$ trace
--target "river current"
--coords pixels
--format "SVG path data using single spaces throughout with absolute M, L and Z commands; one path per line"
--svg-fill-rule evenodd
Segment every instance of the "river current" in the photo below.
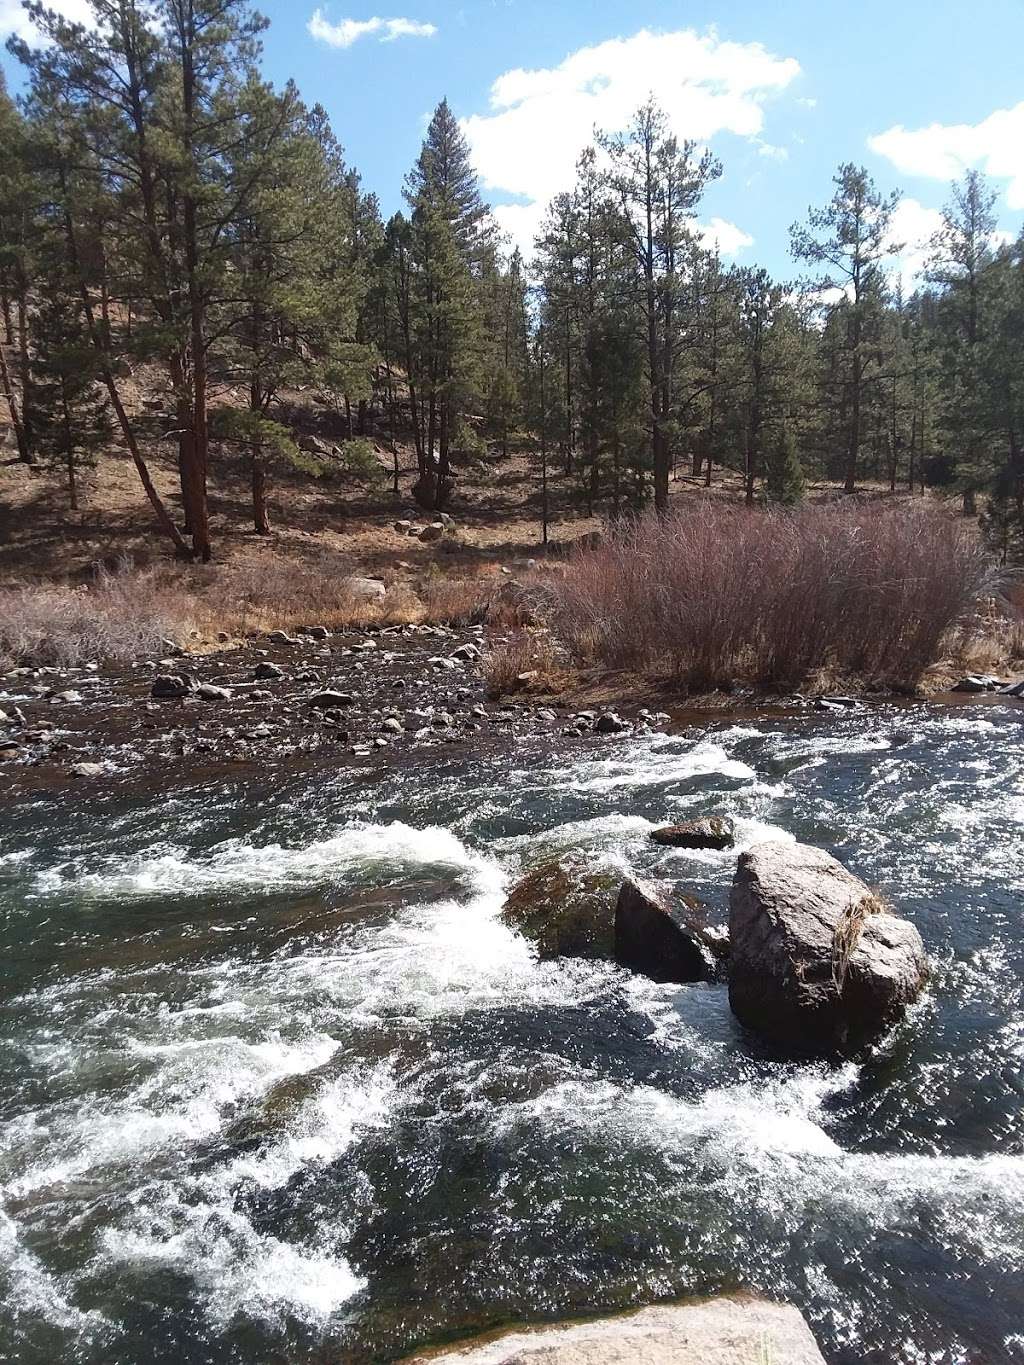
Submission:
M 983 706 L 910 707 L 711 725 L 683 736 L 512 742 L 505 748 L 445 752 L 440 760 L 154 792 L 82 786 L 68 800 L 38 795 L 0 813 L 3 988 L 0 1016 L 0 1358 L 25 1365 L 390 1362 L 416 1347 L 512 1321 L 560 1318 L 741 1286 L 798 1304 L 832 1365 L 1024 1362 L 1024 709 Z M 725 986 L 668 987 L 599 962 L 543 962 L 497 917 L 505 888 L 523 866 L 574 849 L 596 865 L 669 877 L 724 917 L 736 853 L 661 850 L 647 836 L 658 824 L 699 814 L 733 815 L 742 848 L 765 838 L 798 839 L 830 849 L 917 924 L 936 968 L 925 998 L 882 1044 L 852 1062 L 792 1062 L 773 1057 L 731 1019 Z

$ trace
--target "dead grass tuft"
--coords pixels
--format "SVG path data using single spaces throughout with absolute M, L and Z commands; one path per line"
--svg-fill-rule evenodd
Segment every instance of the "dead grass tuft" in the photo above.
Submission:
M 890 906 L 878 893 L 870 892 L 847 909 L 837 922 L 833 937 L 832 954 L 832 978 L 838 992 L 842 994 L 848 974 L 850 961 L 860 941 L 864 925 L 869 916 L 890 912 Z
M 549 633 L 521 629 L 512 634 L 508 639 L 496 642 L 485 653 L 482 662 L 482 672 L 490 698 L 495 699 L 516 693 L 556 689 L 564 671 Z
M 123 663 L 144 655 L 160 653 L 163 638 L 182 635 L 191 627 L 194 617 L 188 594 L 184 594 L 174 572 L 166 569 L 137 571 L 127 562 L 116 571 L 99 570 L 90 584 L 79 586 L 60 584 L 24 584 L 0 590 L 0 666 L 77 666 L 92 662 Z

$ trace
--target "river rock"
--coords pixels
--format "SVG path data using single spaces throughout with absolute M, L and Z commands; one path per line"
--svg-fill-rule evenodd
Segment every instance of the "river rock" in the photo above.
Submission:
M 652 831 L 650 836 L 653 842 L 664 846 L 680 848 L 721 850 L 732 846 L 734 839 L 734 829 L 731 821 L 721 817 L 703 817 Z
M 688 897 L 676 903 L 665 885 L 653 882 L 629 879 L 622 884 L 616 904 L 614 925 L 616 958 L 619 963 L 656 981 L 683 983 L 714 980 L 716 975 L 716 958 L 701 938 L 702 908 L 696 900 Z
M 594 732 L 600 734 L 610 734 L 623 732 L 628 729 L 628 723 L 615 712 L 606 712 L 599 715 L 594 723 Z
M 151 696 L 155 699 L 178 699 L 189 695 L 193 690 L 193 681 L 186 675 L 161 674 L 156 676 L 151 687 Z
M 257 664 L 253 676 L 255 681 L 266 681 L 283 679 L 285 675 L 283 669 L 279 666 L 271 662 L 265 661 Z
M 983 693 L 997 690 L 1003 685 L 1001 680 L 992 675 L 967 675 L 954 684 L 950 691 L 968 693 Z
M 565 956 L 606 959 L 614 958 L 615 949 L 615 898 L 616 878 L 608 873 L 593 872 L 573 863 L 555 861 L 534 868 L 517 883 L 506 900 L 501 913 L 502 921 L 536 944 L 541 960 Z
M 775 841 L 759 844 L 740 856 L 730 895 L 729 927 L 731 944 L 729 974 L 730 1004 L 739 1021 L 773 1041 L 808 1052 L 841 1050 L 871 1041 L 896 1020 L 920 993 L 929 972 L 921 937 L 913 925 L 888 910 L 864 883 L 823 850 L 803 845 Z
M 91 778 L 103 775 L 106 771 L 106 765 L 101 762 L 82 761 L 72 765 L 69 771 L 74 776 L 86 778 Z
M 321 640 L 325 640 L 329 638 L 330 631 L 323 625 L 306 625 L 299 628 L 298 633 L 312 639 Z
M 353 694 L 329 689 L 325 689 L 312 694 L 308 699 L 308 704 L 313 708 L 325 710 L 347 707 L 353 704 L 354 700 Z
M 284 630 L 278 629 L 270 632 L 267 638 L 273 643 L 289 645 L 296 645 L 300 643 L 299 639 L 290 635 Z
M 231 699 L 232 693 L 229 688 L 209 683 L 200 683 L 195 690 L 195 694 L 200 700 L 211 701 L 222 701 Z
M 495 1338 L 493 1334 L 444 1349 L 406 1358 L 402 1365 L 687 1365 L 756 1365 L 757 1361 L 778 1365 L 826 1365 L 807 1323 L 795 1307 L 743 1295 L 727 1296 L 710 1299 L 661 1304 L 622 1315 L 561 1324 L 517 1328 Z
M 1000 694 L 1016 698 L 1024 698 L 1024 681 L 1011 683 L 999 688 Z

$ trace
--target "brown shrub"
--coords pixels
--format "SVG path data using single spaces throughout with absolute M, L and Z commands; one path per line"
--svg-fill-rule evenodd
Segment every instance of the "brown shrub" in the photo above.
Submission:
M 549 634 L 519 629 L 507 639 L 494 643 L 483 655 L 481 670 L 489 696 L 495 699 L 518 692 L 536 690 L 556 684 L 560 670 L 554 646 Z
M 956 633 L 968 630 L 970 611 L 993 579 L 989 560 L 968 528 L 934 504 L 901 502 L 889 506 L 817 505 L 791 510 L 751 510 L 702 499 L 662 517 L 650 514 L 625 525 L 605 544 L 576 556 L 549 602 L 549 613 L 558 632 L 575 654 L 613 666 L 668 671 L 691 688 L 711 688 L 738 680 L 770 686 L 795 686 L 818 672 L 880 685 L 913 686 Z

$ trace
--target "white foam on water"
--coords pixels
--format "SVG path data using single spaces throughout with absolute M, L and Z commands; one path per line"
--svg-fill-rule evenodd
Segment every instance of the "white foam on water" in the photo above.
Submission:
M 330 1078 L 283 1113 L 281 1129 L 258 1147 L 204 1173 L 163 1185 L 154 1195 L 148 1188 L 137 1201 L 128 1225 L 105 1229 L 102 1241 L 104 1257 L 116 1266 L 126 1263 L 160 1265 L 192 1277 L 214 1326 L 224 1328 L 240 1314 L 281 1325 L 288 1316 L 320 1326 L 364 1286 L 341 1251 L 346 1229 L 335 1227 L 325 1232 L 315 1247 L 292 1243 L 258 1231 L 244 1211 L 245 1198 L 256 1190 L 282 1189 L 295 1174 L 328 1166 L 369 1130 L 386 1127 L 400 1104 L 409 1102 L 413 1092 L 402 1093 L 388 1065 L 382 1064 Z
M 670 785 L 697 777 L 718 775 L 734 779 L 755 779 L 756 773 L 749 765 L 731 758 L 721 744 L 708 740 L 684 747 L 684 742 L 675 737 L 659 737 L 628 742 L 626 747 L 605 758 L 580 762 L 572 768 L 551 773 L 548 778 L 554 783 L 569 786 L 575 792 L 603 793 L 620 790 Z
M 17 1223 L 0 1207 L 0 1274 L 10 1282 L 12 1292 L 5 1302 L 5 1311 L 17 1324 L 22 1318 L 39 1319 L 51 1325 L 79 1334 L 101 1329 L 106 1324 L 103 1317 L 97 1310 L 81 1310 L 69 1300 L 62 1285 L 29 1250 L 22 1245 Z
M 651 831 L 659 827 L 657 823 L 642 816 L 615 811 L 607 814 L 559 824 L 542 831 L 495 840 L 493 847 L 497 852 L 517 852 L 528 848 L 532 855 L 542 851 L 554 856 L 561 852 L 570 852 L 581 848 L 622 851 L 626 846 L 644 844 Z
M 235 1036 L 167 1042 L 128 1042 L 125 1062 L 136 1056 L 156 1063 L 155 1069 L 122 1098 L 109 1103 L 88 1099 L 75 1106 L 57 1105 L 42 1119 L 49 1140 L 28 1167 L 8 1184 L 9 1193 L 22 1198 L 32 1191 L 106 1170 L 149 1161 L 159 1153 L 191 1147 L 220 1130 L 226 1113 L 261 1094 L 282 1078 L 304 1074 L 330 1059 L 339 1044 L 327 1035 L 314 1035 L 297 1043 L 286 1043 L 272 1036 L 252 1043 Z
M 115 1264 L 170 1269 L 191 1277 L 199 1291 L 208 1317 L 216 1328 L 224 1331 L 240 1314 L 281 1327 L 289 1315 L 313 1325 L 321 1325 L 365 1286 L 343 1255 L 293 1244 L 256 1232 L 248 1219 L 236 1210 L 202 1205 L 185 1211 L 180 1230 L 162 1233 L 156 1217 L 151 1231 L 143 1232 L 108 1228 L 102 1237 L 105 1259 Z
M 119 860 L 100 871 L 85 871 L 65 865 L 38 873 L 35 884 L 38 895 L 71 889 L 82 899 L 113 899 L 239 891 L 254 894 L 320 885 L 353 872 L 371 876 L 375 869 L 441 869 L 466 875 L 478 884 L 493 885 L 499 873 L 492 861 L 469 850 L 451 831 L 435 826 L 418 829 L 398 821 L 389 824 L 353 823 L 331 837 L 294 848 L 278 844 L 258 845 L 239 839 L 225 841 L 201 859 L 190 858 L 182 849 L 165 845 L 163 852 L 130 860 Z

